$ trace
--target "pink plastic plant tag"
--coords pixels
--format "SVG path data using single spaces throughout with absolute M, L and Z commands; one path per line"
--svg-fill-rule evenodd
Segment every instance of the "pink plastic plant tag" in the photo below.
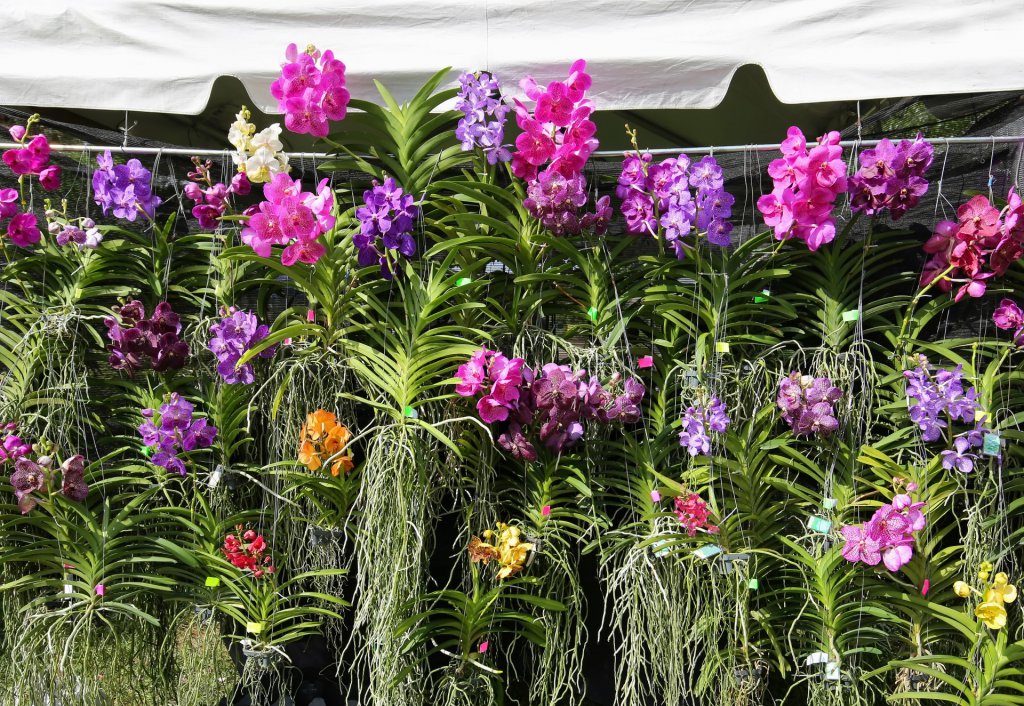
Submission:
M 653 356 L 644 356 L 638 359 L 638 367 L 641 369 L 645 369 L 653 367 L 654 361 Z
M 105 596 L 105 588 L 104 584 L 100 583 L 95 586 L 95 591 L 96 595 L 101 596 Z
M 659 491 L 655 489 L 650 492 L 651 501 L 658 504 L 661 500 L 661 496 Z
M 550 516 L 551 512 L 551 506 L 549 505 L 545 505 L 542 509 L 542 514 L 545 518 L 546 517 Z
M 479 649 L 479 653 L 486 653 L 488 649 L 489 645 L 489 641 L 484 641 L 482 642 L 481 642 L 478 649 Z

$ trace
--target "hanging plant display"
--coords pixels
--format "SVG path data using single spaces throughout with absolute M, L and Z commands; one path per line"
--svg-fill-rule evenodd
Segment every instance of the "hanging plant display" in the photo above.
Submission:
M 0 472 L 6 483 L 0 533 L 3 703 L 142 705 L 361 703 L 391 706 L 614 703 L 618 706 L 801 703 L 860 706 L 901 701 L 987 706 L 1020 703 L 1024 655 L 1016 576 L 1024 527 L 1022 413 L 1024 206 L 1015 186 L 953 192 L 942 185 L 946 144 L 912 133 L 857 144 L 791 127 L 762 173 L 728 154 L 642 149 L 640 130 L 625 128 L 630 150 L 608 162 L 597 149 L 601 71 L 581 60 L 541 78 L 441 70 L 404 104 L 378 83 L 379 99 L 350 94 L 340 53 L 292 44 L 269 90 L 284 118 L 267 125 L 242 105 L 226 130 L 223 165 L 195 156 L 181 173 L 130 149 L 99 149 L 90 175 L 74 172 L 40 115 L 12 127 L 0 183 Z M 285 148 L 296 133 L 323 139 L 331 158 L 314 164 Z

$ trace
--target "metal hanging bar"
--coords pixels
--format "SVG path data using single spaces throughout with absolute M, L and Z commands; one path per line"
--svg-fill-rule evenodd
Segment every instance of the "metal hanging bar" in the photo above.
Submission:
M 175 147 L 138 147 L 122 145 L 78 145 L 50 144 L 50 150 L 58 152 L 102 152 L 109 150 L 114 153 L 145 155 L 159 155 L 213 157 L 225 157 L 231 155 L 232 149 L 194 149 Z M 780 149 L 780 143 L 762 144 L 662 148 L 642 150 L 655 156 L 676 155 L 680 153 L 697 154 L 758 152 L 774 151 Z M 936 146 L 1013 144 L 1024 143 L 1024 135 L 929 138 L 925 140 Z M 286 152 L 290 158 L 303 159 L 327 159 L 339 156 L 323 152 Z M 838 144 L 843 147 L 858 147 L 869 148 L 877 145 L 882 140 L 843 140 Z M 624 150 L 598 150 L 591 155 L 598 158 L 622 157 Z M 13 142 L 1 142 L 0 151 L 24 146 Z

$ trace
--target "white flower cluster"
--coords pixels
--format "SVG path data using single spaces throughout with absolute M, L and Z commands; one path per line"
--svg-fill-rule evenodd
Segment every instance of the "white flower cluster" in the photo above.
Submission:
M 275 123 L 257 133 L 255 125 L 249 122 L 251 115 L 247 108 L 243 106 L 229 130 L 227 138 L 236 151 L 231 157 L 239 172 L 245 172 L 250 182 L 255 183 L 269 182 L 275 173 L 286 173 L 290 170 L 287 154 L 283 152 L 283 145 L 279 138 L 282 132 L 281 124 Z

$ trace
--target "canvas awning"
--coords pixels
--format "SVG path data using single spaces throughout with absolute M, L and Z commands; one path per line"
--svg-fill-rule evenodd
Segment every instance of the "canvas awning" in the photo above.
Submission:
M 689 2 L 600 0 L 357 0 L 349 2 L 257 0 L 93 0 L 77 3 L 37 0 L 5 7 L 6 35 L 0 51 L 0 105 L 28 107 L 71 123 L 107 128 L 134 127 L 132 134 L 176 144 L 219 147 L 240 102 L 272 114 L 277 110 L 269 91 L 289 42 L 332 49 L 346 64 L 349 87 L 355 97 L 379 101 L 373 80 L 384 83 L 399 100 L 408 99 L 435 70 L 451 65 L 450 86 L 463 68 L 492 70 L 513 94 L 521 77 L 530 74 L 543 81 L 561 78 L 575 58 L 588 59 L 603 145 L 624 142 L 623 122 L 639 128 L 647 146 L 774 140 L 793 122 L 810 131 L 851 123 L 856 113 L 850 101 L 890 97 L 1024 90 L 1024 61 L 1020 61 L 1019 37 L 1024 28 L 1024 5 L 1016 0 L 828 0 L 693 0 Z M 291 137 L 289 149 L 308 149 L 312 141 Z
M 198 114 L 206 107 L 214 81 L 221 76 L 237 76 L 258 108 L 271 112 L 276 107 L 268 91 L 289 42 L 330 48 L 346 63 L 352 94 L 373 99 L 373 78 L 383 81 L 399 98 L 408 98 L 437 68 L 491 69 L 511 87 L 526 73 L 545 81 L 560 77 L 575 58 L 586 58 L 595 77 L 593 95 L 600 109 L 711 108 L 721 101 L 737 68 L 748 64 L 761 65 L 775 94 L 786 104 L 900 96 L 1024 89 L 1019 37 L 1024 31 L 1024 5 L 1017 0 L 745 0 L 694 0 L 690 2 L 599 0 L 535 0 L 517 3 L 500 0 L 358 0 L 354 2 L 238 0 L 93 0 L 76 3 L 36 0 L 5 6 L 5 35 L 0 54 L 0 104 Z

